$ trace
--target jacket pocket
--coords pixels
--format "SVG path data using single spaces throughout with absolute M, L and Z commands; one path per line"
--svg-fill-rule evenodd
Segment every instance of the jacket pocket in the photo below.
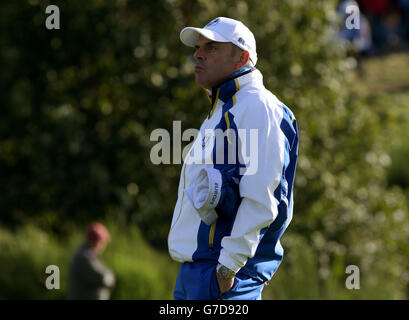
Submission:
M 234 281 L 232 288 L 231 288 L 226 292 L 222 294 L 219 294 L 219 296 L 218 300 L 228 300 L 231 296 L 231 295 L 235 293 L 239 285 L 240 280 L 239 279 L 237 276 L 235 276 Z

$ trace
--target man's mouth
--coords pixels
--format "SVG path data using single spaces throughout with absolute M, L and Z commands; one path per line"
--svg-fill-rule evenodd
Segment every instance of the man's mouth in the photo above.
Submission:
M 204 68 L 202 66 L 196 65 L 194 69 L 196 71 L 194 72 L 199 72 L 204 70 Z

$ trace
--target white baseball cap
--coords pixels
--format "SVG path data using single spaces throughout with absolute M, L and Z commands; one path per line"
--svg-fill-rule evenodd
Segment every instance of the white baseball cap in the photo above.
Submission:
M 201 35 L 213 41 L 220 42 L 230 42 L 242 49 L 249 52 L 250 59 L 254 66 L 257 62 L 256 42 L 253 33 L 241 22 L 230 18 L 222 17 L 218 17 L 207 24 L 204 28 L 188 27 L 184 28 L 180 33 L 180 40 L 186 45 L 192 47 L 196 46 L 200 34 Z

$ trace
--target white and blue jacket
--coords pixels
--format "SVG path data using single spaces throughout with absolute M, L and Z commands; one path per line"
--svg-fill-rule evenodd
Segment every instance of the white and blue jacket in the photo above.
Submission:
M 181 263 L 202 260 L 217 261 L 235 272 L 240 272 L 263 281 L 269 281 L 282 261 L 283 249 L 279 241 L 291 220 L 293 212 L 293 188 L 298 152 L 298 132 L 296 119 L 293 112 L 264 87 L 262 75 L 257 69 L 248 67 L 237 72 L 229 79 L 218 87 L 212 89 L 212 108 L 200 129 L 199 133 L 184 161 L 182 168 L 177 198 L 168 239 L 169 252 L 172 258 Z M 210 180 L 212 192 L 220 193 L 208 199 L 223 199 L 223 204 L 212 208 L 219 218 L 209 226 L 202 221 L 194 204 L 186 194 L 186 189 L 196 184 L 204 169 L 217 169 L 221 174 L 221 179 Z M 257 152 L 249 156 L 249 134 L 245 140 L 237 131 L 244 130 L 249 133 L 251 128 L 258 133 L 256 142 Z M 216 136 L 208 133 L 218 128 L 224 131 L 233 130 L 238 138 L 231 142 L 227 133 L 222 143 L 215 143 Z M 235 164 L 225 159 L 221 162 L 216 160 L 216 154 L 227 154 L 235 151 Z M 212 149 L 204 155 L 192 150 L 207 150 Z M 245 168 L 257 168 L 250 174 L 246 174 Z M 244 154 L 250 159 L 247 163 L 243 163 Z

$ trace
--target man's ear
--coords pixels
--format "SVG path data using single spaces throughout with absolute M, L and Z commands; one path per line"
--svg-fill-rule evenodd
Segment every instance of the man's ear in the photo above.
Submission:
M 243 51 L 240 56 L 240 61 L 239 59 L 240 67 L 241 68 L 246 65 L 249 61 L 249 52 L 247 51 Z

